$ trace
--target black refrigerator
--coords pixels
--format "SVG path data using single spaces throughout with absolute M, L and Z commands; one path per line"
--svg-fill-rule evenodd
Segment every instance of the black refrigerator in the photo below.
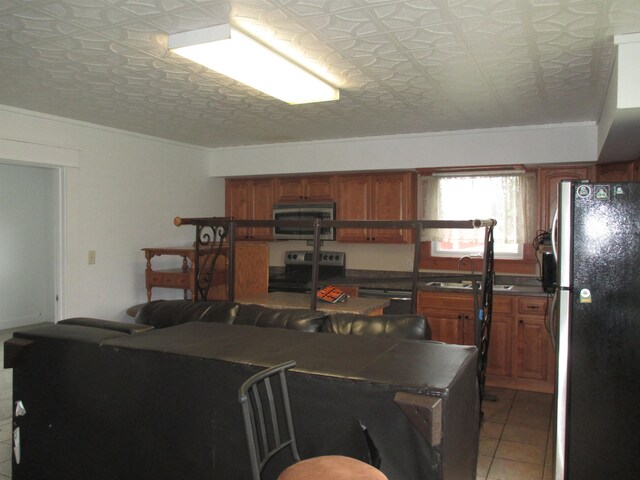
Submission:
M 559 185 L 557 235 L 558 289 L 556 293 L 558 310 L 552 330 L 557 344 L 557 371 L 555 425 L 555 479 L 640 479 L 640 183 L 591 184 L 586 182 L 564 181 Z

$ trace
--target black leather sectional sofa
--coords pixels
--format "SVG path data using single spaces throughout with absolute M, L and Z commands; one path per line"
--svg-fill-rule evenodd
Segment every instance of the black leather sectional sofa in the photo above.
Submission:
M 13 368 L 15 401 L 23 404 L 27 414 L 13 416 L 19 432 L 20 461 L 14 458 L 13 478 L 20 480 L 61 479 L 237 480 L 250 478 L 245 439 L 237 393 L 240 383 L 261 369 L 293 359 L 298 363 L 289 375 L 290 391 L 302 457 L 330 454 L 344 454 L 378 465 L 390 480 L 475 479 L 478 448 L 479 401 L 476 377 L 477 349 L 431 342 L 425 318 L 415 315 L 370 317 L 348 314 L 327 314 L 308 310 L 278 310 L 226 302 L 155 301 L 143 306 L 133 324 L 78 318 L 18 331 L 5 344 L 5 368 Z M 265 480 L 276 477 L 278 466 L 266 473 Z

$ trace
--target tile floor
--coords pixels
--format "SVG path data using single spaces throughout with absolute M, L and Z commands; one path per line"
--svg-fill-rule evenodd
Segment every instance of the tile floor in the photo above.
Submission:
M 553 395 L 547 394 L 494 388 L 488 387 L 487 394 L 494 394 L 497 400 L 483 402 L 484 417 L 481 425 L 477 474 L 477 480 L 546 480 L 552 478 L 552 441 L 551 418 Z
M 551 457 L 550 426 L 552 403 L 552 395 L 495 388 L 487 388 L 487 394 L 496 396 L 496 402 L 485 401 L 483 407 L 484 415 L 480 435 L 477 480 L 544 480 L 551 479 Z M 11 478 L 12 379 L 10 370 L 2 368 L 0 372 L 0 480 L 7 480 Z M 0 358 L 4 358 L 4 341 L 12 336 L 12 330 L 0 330 Z

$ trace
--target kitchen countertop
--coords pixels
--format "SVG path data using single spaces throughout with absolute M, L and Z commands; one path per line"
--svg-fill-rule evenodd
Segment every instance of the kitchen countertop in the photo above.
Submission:
M 272 292 L 270 293 L 248 296 L 234 299 L 237 303 L 246 304 L 255 304 L 267 307 L 276 308 L 309 308 L 311 299 L 309 294 L 300 293 L 278 292 Z M 318 300 L 316 306 L 316 310 L 333 313 L 344 313 L 367 314 L 383 308 L 389 305 L 389 300 L 353 297 L 351 297 L 344 302 L 334 304 L 325 302 Z
M 384 275 L 376 277 L 369 274 L 361 275 L 348 273 L 346 277 L 331 279 L 321 282 L 322 285 L 329 284 L 338 285 L 350 285 L 362 288 L 372 288 L 402 290 L 412 290 L 412 281 L 409 273 L 402 276 L 394 275 Z M 505 295 L 548 296 L 543 290 L 540 283 L 531 278 L 511 277 L 502 277 L 498 276 L 495 285 L 513 285 L 513 289 L 507 290 L 494 289 L 494 294 Z M 473 292 L 468 288 L 447 288 L 427 285 L 432 282 L 458 282 L 469 279 L 469 276 L 438 274 L 420 274 L 417 284 L 418 291 L 433 291 L 458 293 Z

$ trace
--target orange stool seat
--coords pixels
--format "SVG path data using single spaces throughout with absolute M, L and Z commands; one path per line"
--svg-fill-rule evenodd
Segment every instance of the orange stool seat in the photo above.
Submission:
M 349 457 L 339 456 L 321 456 L 303 460 L 292 465 L 285 470 L 278 476 L 278 480 L 387 480 L 387 477 L 379 470 L 363 462 Z

